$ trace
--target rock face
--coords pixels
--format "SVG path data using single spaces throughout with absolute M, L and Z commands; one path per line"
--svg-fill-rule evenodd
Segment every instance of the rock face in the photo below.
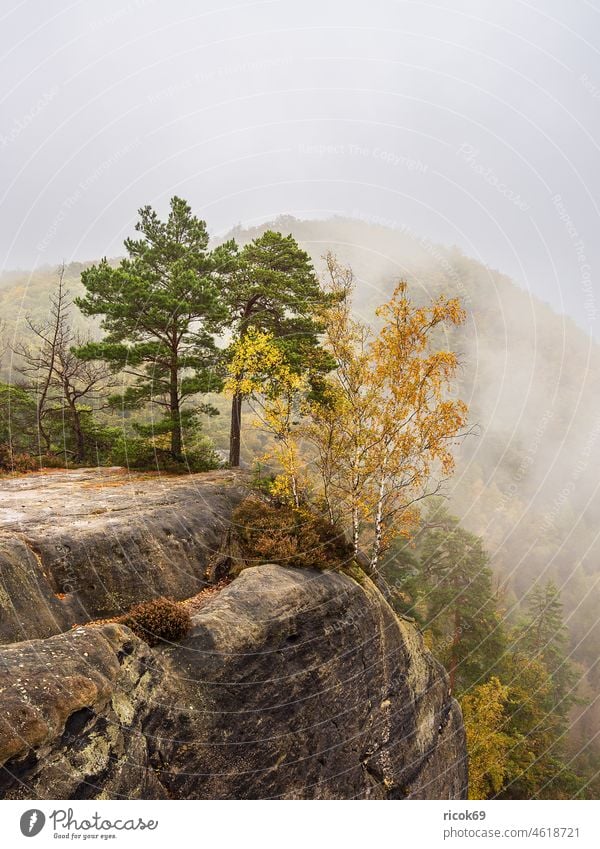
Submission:
M 122 469 L 38 473 L 0 483 L 0 643 L 50 636 L 66 630 L 76 623 L 112 616 L 140 602 L 162 594 L 179 600 L 194 595 L 205 585 L 205 570 L 230 525 L 232 512 L 244 495 L 243 475 L 224 471 L 183 477 L 131 474 Z
M 152 649 L 118 625 L 92 626 L 0 649 L 0 791 L 5 798 L 465 798 L 467 773 L 464 733 L 459 708 L 449 696 L 446 674 L 426 650 L 411 624 L 398 620 L 369 579 L 358 582 L 343 574 L 268 566 L 246 569 L 232 584 L 210 599 L 194 618 L 193 632 L 183 644 Z
M 119 786 L 119 773 L 124 772 L 123 789 L 130 788 L 132 798 L 162 796 L 162 788 L 153 786 L 154 775 L 146 766 L 147 752 L 144 737 L 140 734 L 141 708 L 145 692 L 158 685 L 146 645 L 136 640 L 128 629 L 114 624 L 80 629 L 46 639 L 20 643 L 0 649 L 0 760 L 4 765 L 0 772 L 0 798 L 101 798 L 105 780 Z

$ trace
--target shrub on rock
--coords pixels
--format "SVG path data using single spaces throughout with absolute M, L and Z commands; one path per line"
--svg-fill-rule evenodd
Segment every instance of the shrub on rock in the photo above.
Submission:
M 257 496 L 250 496 L 238 507 L 234 514 L 235 531 L 248 560 L 255 565 L 268 562 L 274 562 L 286 565 L 324 569 L 341 569 L 352 560 L 352 548 L 347 542 L 342 531 L 322 518 L 309 511 L 269 502 Z
M 162 642 L 176 642 L 182 639 L 189 633 L 191 626 L 191 620 L 187 610 L 175 602 L 162 597 L 150 601 L 144 602 L 134 607 L 126 614 L 118 618 L 119 622 L 132 630 L 134 634 L 151 646 L 154 646 Z

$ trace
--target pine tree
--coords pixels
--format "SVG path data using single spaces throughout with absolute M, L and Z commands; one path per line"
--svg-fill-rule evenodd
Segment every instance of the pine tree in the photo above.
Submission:
M 520 652 L 543 664 L 551 678 L 552 685 L 548 697 L 548 708 L 565 719 L 570 709 L 576 700 L 577 671 L 569 656 L 568 635 L 563 616 L 563 608 L 559 591 L 554 582 L 549 581 L 543 586 L 537 586 L 531 592 L 527 600 L 527 611 L 524 621 L 515 633 L 515 644 Z
M 428 624 L 436 639 L 435 650 L 449 672 L 451 690 L 465 691 L 468 687 L 485 681 L 495 669 L 504 647 L 504 634 L 496 603 L 489 560 L 481 539 L 460 527 L 457 520 L 442 513 L 443 519 L 436 520 L 442 525 L 428 531 L 421 545 L 421 568 L 425 585 Z
M 233 345 L 241 341 L 251 328 L 265 333 L 276 340 L 289 366 L 299 374 L 310 363 L 315 387 L 319 374 L 323 374 L 333 366 L 319 346 L 318 336 L 323 328 L 316 315 L 329 300 L 320 285 L 308 254 L 301 249 L 291 235 L 286 236 L 269 230 L 243 248 L 229 274 L 226 289 L 226 296 L 234 333 Z M 240 461 L 242 394 L 234 391 L 232 398 L 232 407 L 230 437 L 230 466 L 239 466 Z M 244 374 L 237 374 L 236 379 L 243 380 Z
M 196 393 L 219 390 L 221 382 L 216 369 L 219 358 L 214 336 L 228 316 L 221 294 L 222 268 L 233 249 L 229 243 L 217 253 L 208 251 L 208 235 L 205 222 L 193 216 L 189 204 L 177 197 L 172 197 L 168 218 L 163 223 L 149 205 L 140 209 L 136 229 L 142 236 L 138 239 L 126 239 L 125 246 L 128 256 L 115 269 L 105 260 L 82 273 L 82 281 L 88 293 L 75 301 L 86 316 L 102 316 L 101 327 L 107 332 L 103 340 L 86 344 L 77 352 L 82 358 L 102 360 L 134 377 L 134 384 L 125 391 L 123 398 L 125 405 L 138 406 L 148 402 L 158 406 L 164 413 L 163 419 L 153 426 L 155 432 L 170 433 L 171 455 L 179 461 L 182 454 L 182 425 L 193 417 L 193 411 L 183 409 L 185 400 Z M 209 407 L 202 405 L 198 409 L 210 411 Z
M 542 662 L 515 648 L 504 657 L 501 667 L 501 677 L 508 687 L 508 697 L 505 709 L 506 716 L 504 729 L 513 741 L 509 753 L 511 765 L 510 778 L 497 796 L 501 798 L 521 799 L 526 798 L 574 798 L 581 790 L 582 782 L 564 756 L 566 740 L 564 718 L 553 706 L 554 698 L 552 677 Z
M 501 676 L 509 687 L 506 731 L 516 740 L 511 755 L 514 776 L 501 793 L 502 798 L 572 798 L 579 793 L 582 783 L 565 757 L 570 709 L 576 701 L 577 669 L 569 659 L 567 636 L 559 590 L 550 580 L 546 585 L 534 588 L 526 600 L 526 615 L 510 637 L 511 651 L 503 658 Z

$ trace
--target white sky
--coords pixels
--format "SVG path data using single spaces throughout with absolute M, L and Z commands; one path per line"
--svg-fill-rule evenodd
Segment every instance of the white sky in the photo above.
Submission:
M 150 203 L 163 211 L 174 192 L 188 199 L 213 234 L 288 212 L 302 218 L 350 215 L 401 225 L 441 243 L 460 245 L 464 251 L 505 272 L 597 334 L 600 323 L 600 287 L 596 282 L 600 259 L 600 6 L 586 0 L 454 0 L 450 2 L 403 2 L 396 0 L 273 0 L 231 3 L 212 0 L 53 0 L 7 1 L 0 8 L 0 267 L 6 269 L 118 254 L 142 204 Z

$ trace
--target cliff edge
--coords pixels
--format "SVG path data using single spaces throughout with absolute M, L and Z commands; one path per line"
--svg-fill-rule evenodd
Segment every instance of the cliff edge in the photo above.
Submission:
M 164 594 L 180 600 L 194 596 L 210 581 L 211 565 L 228 558 L 233 511 L 247 493 L 244 476 L 225 471 L 185 477 L 134 475 L 118 469 L 50 473 L 3 481 L 0 490 L 0 641 L 0 728 L 0 799 L 144 798 L 292 798 L 339 799 L 465 798 L 467 783 L 465 736 L 459 707 L 449 695 L 446 673 L 428 652 L 412 623 L 398 619 L 374 584 L 357 569 L 355 575 L 269 564 L 244 569 L 232 583 L 193 606 L 192 633 L 181 643 L 151 648 L 120 623 L 77 625 L 101 617 L 110 617 L 145 599 Z
M 151 649 L 122 626 L 111 624 L 83 627 L 43 640 L 31 640 L 0 649 L 0 793 L 3 798 L 292 798 L 341 799 L 465 798 L 467 779 L 465 740 L 459 707 L 448 695 L 447 677 L 410 624 L 398 620 L 371 581 L 357 582 L 345 575 L 267 565 L 246 570 L 195 616 L 191 635 L 181 644 Z

